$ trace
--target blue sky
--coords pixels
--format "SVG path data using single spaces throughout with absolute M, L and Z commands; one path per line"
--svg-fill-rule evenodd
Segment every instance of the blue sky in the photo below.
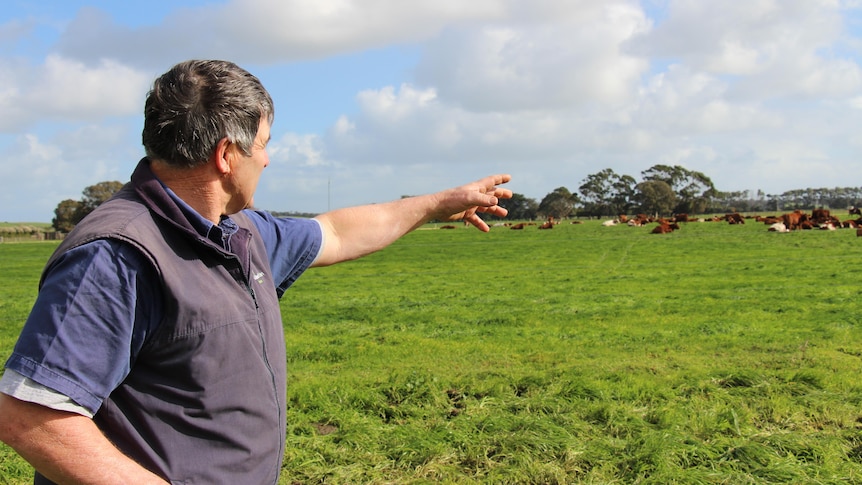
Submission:
M 143 152 L 139 142 L 143 99 L 152 80 L 176 62 L 190 58 L 231 59 L 260 77 L 277 103 L 269 165 L 255 195 L 258 206 L 269 210 L 313 212 L 439 190 L 497 172 L 512 173 L 511 189 L 537 200 L 561 185 L 575 192 L 586 176 L 606 168 L 635 177 L 657 163 L 678 165 L 708 174 L 720 190 L 761 190 L 772 195 L 796 188 L 862 186 L 857 174 L 862 153 L 862 67 L 860 63 L 860 12 L 855 0 L 755 0 L 724 2 L 701 0 L 415 0 L 257 0 L 144 2 L 7 0 L 0 23 L 0 221 L 50 221 L 60 200 L 80 198 L 83 187 L 106 180 L 125 181 Z

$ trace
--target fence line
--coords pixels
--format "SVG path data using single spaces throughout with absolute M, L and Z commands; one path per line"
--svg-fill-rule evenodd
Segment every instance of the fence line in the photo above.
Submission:
M 18 233 L 6 233 L 0 232 L 0 243 L 26 242 L 43 241 L 57 241 L 61 240 L 65 237 L 65 233 L 54 231 L 48 232 Z

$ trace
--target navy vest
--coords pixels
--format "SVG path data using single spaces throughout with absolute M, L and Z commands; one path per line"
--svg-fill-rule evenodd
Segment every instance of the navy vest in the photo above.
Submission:
M 158 329 L 143 347 L 124 382 L 108 398 L 94 417 L 95 423 L 120 450 L 149 469 L 177 484 L 276 484 L 284 452 L 286 387 L 286 363 L 284 337 L 279 305 L 265 247 L 253 223 L 241 213 L 232 216 L 241 229 L 231 237 L 231 253 L 196 233 L 144 161 L 140 163 L 126 187 L 84 219 L 66 238 L 49 261 L 47 268 L 66 250 L 96 239 L 113 238 L 131 244 L 144 254 L 162 279 L 164 315 Z

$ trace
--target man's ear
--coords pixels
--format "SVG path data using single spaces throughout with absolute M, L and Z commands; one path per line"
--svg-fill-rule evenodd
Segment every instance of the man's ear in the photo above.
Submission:
M 232 157 L 234 156 L 234 152 L 231 148 L 232 143 L 225 137 L 218 142 L 212 156 L 216 168 L 219 174 L 223 176 L 231 173 L 232 169 Z

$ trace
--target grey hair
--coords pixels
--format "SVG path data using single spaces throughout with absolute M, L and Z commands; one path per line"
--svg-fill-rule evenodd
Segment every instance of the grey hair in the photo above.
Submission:
M 215 60 L 190 60 L 178 64 L 156 79 L 145 103 L 142 141 L 148 158 L 161 160 L 174 166 L 190 168 L 204 163 L 209 159 L 219 142 L 225 138 L 239 147 L 248 157 L 251 151 L 261 120 L 265 119 L 271 124 L 274 118 L 274 108 L 272 98 L 258 78 L 231 62 Z

